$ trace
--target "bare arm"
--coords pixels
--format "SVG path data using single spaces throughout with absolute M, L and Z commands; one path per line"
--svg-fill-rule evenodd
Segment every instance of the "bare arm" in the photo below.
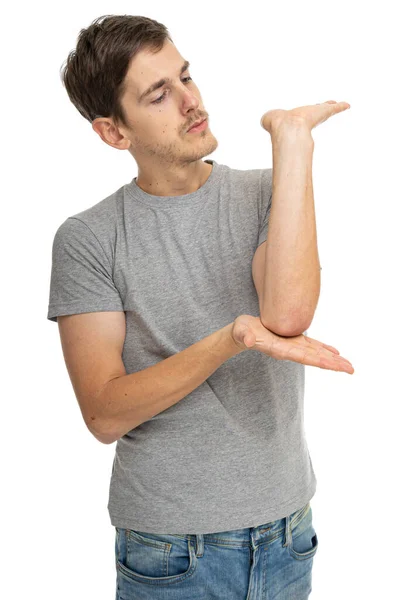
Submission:
M 87 427 L 96 439 L 106 444 L 114 442 L 126 433 L 179 401 L 200 385 L 219 367 L 230 358 L 246 350 L 246 346 L 236 343 L 232 336 L 232 322 L 180 352 L 138 372 L 127 374 L 122 358 L 126 329 L 125 313 L 112 311 L 60 316 L 58 322 L 64 356 L 69 375 Z
M 267 238 L 265 248 L 264 282 L 260 314 L 262 322 L 268 329 L 281 331 L 284 335 L 297 335 L 309 327 L 315 312 L 320 292 L 320 267 L 318 253 L 312 177 L 312 162 L 314 143 L 311 134 L 302 126 L 289 125 L 280 128 L 278 132 L 271 135 L 273 154 L 273 176 L 272 199 Z
M 96 406 L 102 422 L 103 438 L 110 443 L 117 440 L 129 431 L 178 402 L 200 385 L 227 360 L 244 350 L 235 344 L 231 334 L 232 327 L 231 323 L 178 353 L 163 360 L 156 364 L 137 372 L 112 379 L 101 390 L 96 398 Z

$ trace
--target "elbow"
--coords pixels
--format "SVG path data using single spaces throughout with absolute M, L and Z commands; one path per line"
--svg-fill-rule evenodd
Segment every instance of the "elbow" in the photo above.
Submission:
M 100 435 L 102 436 L 98 436 L 95 438 L 102 443 L 105 444 L 111 444 L 118 440 L 114 436 Z
M 100 433 L 94 433 L 92 430 L 92 433 L 96 439 L 100 442 L 104 444 L 112 444 L 119 439 L 112 435 L 108 435 L 103 433 L 99 434 Z
M 94 395 L 91 399 L 81 400 L 80 404 L 82 408 L 82 415 L 86 425 L 91 434 L 100 442 L 104 444 L 112 444 L 121 436 L 116 436 L 114 424 L 104 414 L 104 408 L 105 403 L 101 395 L 108 382 Z
M 306 319 L 302 318 L 283 321 L 273 321 L 268 318 L 261 317 L 260 319 L 263 326 L 273 333 L 282 337 L 294 337 L 303 334 L 303 332 L 307 330 L 311 324 L 312 318 Z
M 112 433 L 109 428 L 100 425 L 98 421 L 93 417 L 89 417 L 90 423 L 86 419 L 86 424 L 88 429 L 95 438 L 100 442 L 104 444 L 111 444 L 115 442 L 118 438 Z
M 283 336 L 284 337 L 295 337 L 301 335 L 306 331 L 307 331 L 310 325 L 308 322 L 308 324 L 302 325 L 292 326 L 284 328 L 283 327 L 283 332 L 284 333 L 278 334 Z

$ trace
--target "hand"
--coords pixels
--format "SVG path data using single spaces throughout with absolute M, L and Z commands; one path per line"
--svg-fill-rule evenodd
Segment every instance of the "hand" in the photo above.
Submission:
M 302 106 L 291 110 L 275 109 L 267 111 L 261 118 L 260 123 L 264 129 L 268 131 L 271 135 L 276 133 L 282 124 L 288 123 L 306 128 L 311 134 L 311 130 L 319 124 L 325 121 L 333 115 L 350 108 L 350 104 L 346 102 L 338 102 L 330 100 L 321 104 Z
M 243 350 L 256 350 L 279 360 L 287 360 L 330 370 L 346 372 L 353 375 L 354 370 L 350 362 L 341 356 L 336 348 L 304 335 L 289 337 L 282 337 L 272 332 L 263 326 L 259 317 L 255 317 L 251 315 L 241 315 L 234 320 L 231 331 L 232 337 L 236 345 Z

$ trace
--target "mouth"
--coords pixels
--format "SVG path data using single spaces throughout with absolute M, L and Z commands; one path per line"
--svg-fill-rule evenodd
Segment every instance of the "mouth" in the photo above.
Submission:
M 206 128 L 207 124 L 207 118 L 198 121 L 191 126 L 187 131 L 187 132 L 194 131 L 192 132 L 200 131 L 204 130 Z

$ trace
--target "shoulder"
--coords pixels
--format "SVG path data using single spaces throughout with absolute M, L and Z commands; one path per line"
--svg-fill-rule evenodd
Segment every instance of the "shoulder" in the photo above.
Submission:
M 124 185 L 115 192 L 106 197 L 100 201 L 85 209 L 69 216 L 58 226 L 54 238 L 54 243 L 74 243 L 79 245 L 88 242 L 100 245 L 112 261 L 113 248 L 115 244 L 116 237 L 119 206 L 123 206 L 124 192 Z
M 85 224 L 85 225 L 96 233 L 102 230 L 106 230 L 110 228 L 115 227 L 117 218 L 118 204 L 123 201 L 124 191 L 124 186 L 123 186 L 100 201 L 86 209 L 72 215 L 68 219 L 73 219 Z
M 272 167 L 263 167 L 247 169 L 242 169 L 226 166 L 226 174 L 234 183 L 249 185 L 259 189 L 272 188 Z

